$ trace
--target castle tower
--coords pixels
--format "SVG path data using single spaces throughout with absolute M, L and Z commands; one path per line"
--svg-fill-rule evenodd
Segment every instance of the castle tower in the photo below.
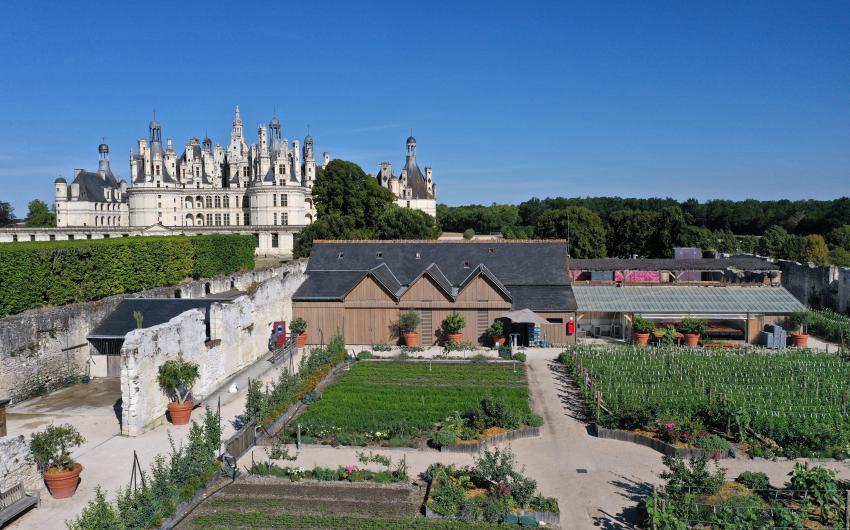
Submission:
M 111 172 L 110 169 L 108 154 L 109 154 L 109 148 L 107 144 L 103 143 L 98 146 L 99 158 L 99 167 L 98 172 L 101 176 L 105 178 L 107 174 Z

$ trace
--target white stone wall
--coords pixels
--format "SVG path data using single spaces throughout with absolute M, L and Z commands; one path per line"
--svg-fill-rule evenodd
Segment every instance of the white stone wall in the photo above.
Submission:
M 395 202 L 398 206 L 420 210 L 425 212 L 434 217 L 436 217 L 436 200 L 432 199 L 397 199 Z
M 26 490 L 33 491 L 40 490 L 43 484 L 42 479 L 34 463 L 29 461 L 30 452 L 28 443 L 23 435 L 0 437 L 0 491 L 6 491 L 22 481 Z
M 303 281 L 306 263 L 302 261 L 288 265 L 286 269 L 287 274 L 273 277 L 258 285 L 251 294 L 241 296 L 232 301 L 213 305 L 210 310 L 210 335 L 207 341 L 203 310 L 190 310 L 161 325 L 132 331 L 126 336 L 122 350 L 122 434 L 134 436 L 164 422 L 169 399 L 157 383 L 158 367 L 168 360 L 180 357 L 199 364 L 200 378 L 192 390 L 195 401 L 200 401 L 218 388 L 227 378 L 250 365 L 268 352 L 267 344 L 273 322 L 277 320 L 292 320 L 292 296 Z

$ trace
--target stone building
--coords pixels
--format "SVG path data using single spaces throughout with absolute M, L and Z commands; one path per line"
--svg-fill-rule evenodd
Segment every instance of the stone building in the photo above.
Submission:
M 317 165 L 312 137 L 308 135 L 302 147 L 297 139 L 292 142 L 282 136 L 280 119 L 273 117 L 268 125 L 260 124 L 257 130 L 257 143 L 247 143 L 240 111 L 237 106 L 229 142 L 226 148 L 208 138 L 201 141 L 196 138 L 190 139 L 179 156 L 170 137 L 163 144 L 161 125 L 155 120 L 149 124 L 149 139 L 139 139 L 137 151 L 130 154 L 129 224 L 135 227 L 156 225 L 186 227 L 211 226 L 302 226 L 312 223 L 316 215 L 311 192 L 316 177 Z M 330 158 L 326 152 L 323 157 L 323 165 Z
M 393 192 L 397 198 L 396 205 L 421 210 L 436 218 L 436 186 L 433 181 L 431 167 L 426 165 L 424 175 L 416 162 L 416 139 L 411 135 L 407 140 L 406 145 L 407 152 L 405 166 L 397 177 L 393 172 L 392 165 L 388 162 L 381 162 L 377 177 L 381 186 L 386 188 Z
M 97 172 L 80 169 L 74 169 L 74 179 L 69 187 L 66 180 L 61 176 L 55 180 L 55 196 L 56 222 L 58 227 L 125 227 L 129 225 L 129 214 L 126 182 L 115 177 L 110 167 L 108 145 L 101 143 L 98 148 L 100 160 Z

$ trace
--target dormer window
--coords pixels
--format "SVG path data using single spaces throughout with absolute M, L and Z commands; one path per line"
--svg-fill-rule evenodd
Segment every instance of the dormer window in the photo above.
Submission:
M 493 254 L 494 254 L 495 250 L 494 248 L 488 248 L 488 253 Z
M 421 253 L 417 251 L 415 257 L 415 259 L 421 259 Z
M 376 254 L 376 259 L 383 259 L 383 252 L 379 251 Z
M 339 260 L 343 259 L 344 255 L 344 252 L 339 252 L 337 258 Z
M 466 260 L 463 264 L 463 268 L 465 269 L 469 269 L 470 267 L 470 263 L 467 261 Z

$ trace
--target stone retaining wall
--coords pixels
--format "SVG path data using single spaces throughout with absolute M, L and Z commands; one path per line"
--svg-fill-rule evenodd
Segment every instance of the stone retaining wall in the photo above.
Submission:
M 706 451 L 696 448 L 678 448 L 660 440 L 628 431 L 616 429 L 610 429 L 602 427 L 597 424 L 592 424 L 592 431 L 598 438 L 619 440 L 634 443 L 648 447 L 663 454 L 671 456 L 678 456 L 684 458 L 689 458 L 702 456 Z M 728 450 L 720 453 L 720 458 L 728 458 L 732 456 L 732 451 Z
M 0 491 L 6 491 L 19 483 L 23 483 L 25 490 L 34 491 L 40 490 L 43 484 L 43 480 L 34 463 L 29 461 L 30 453 L 28 442 L 23 435 L 0 437 Z
M 247 294 L 230 301 L 212 304 L 210 308 L 208 341 L 203 309 L 194 309 L 187 311 L 160 325 L 134 330 L 127 334 L 121 352 L 122 434 L 134 436 L 164 422 L 169 398 L 157 384 L 158 367 L 166 361 L 180 357 L 199 364 L 200 378 L 193 388 L 193 396 L 196 403 L 214 391 L 230 376 L 248 366 L 267 353 L 267 344 L 273 322 L 277 320 L 292 320 L 292 296 L 304 279 L 305 262 L 294 262 L 276 270 L 277 274 L 258 284 Z
M 196 298 L 236 289 L 247 290 L 257 284 L 286 273 L 292 266 L 288 264 L 280 267 L 241 272 L 215 278 L 191 281 L 178 285 L 147 290 L 137 293 L 117 295 L 90 302 L 35 309 L 0 319 L 0 399 L 9 398 L 15 403 L 65 385 L 69 377 L 76 377 L 86 373 L 86 365 L 93 353 L 86 339 L 87 335 L 126 298 L 135 297 Z

